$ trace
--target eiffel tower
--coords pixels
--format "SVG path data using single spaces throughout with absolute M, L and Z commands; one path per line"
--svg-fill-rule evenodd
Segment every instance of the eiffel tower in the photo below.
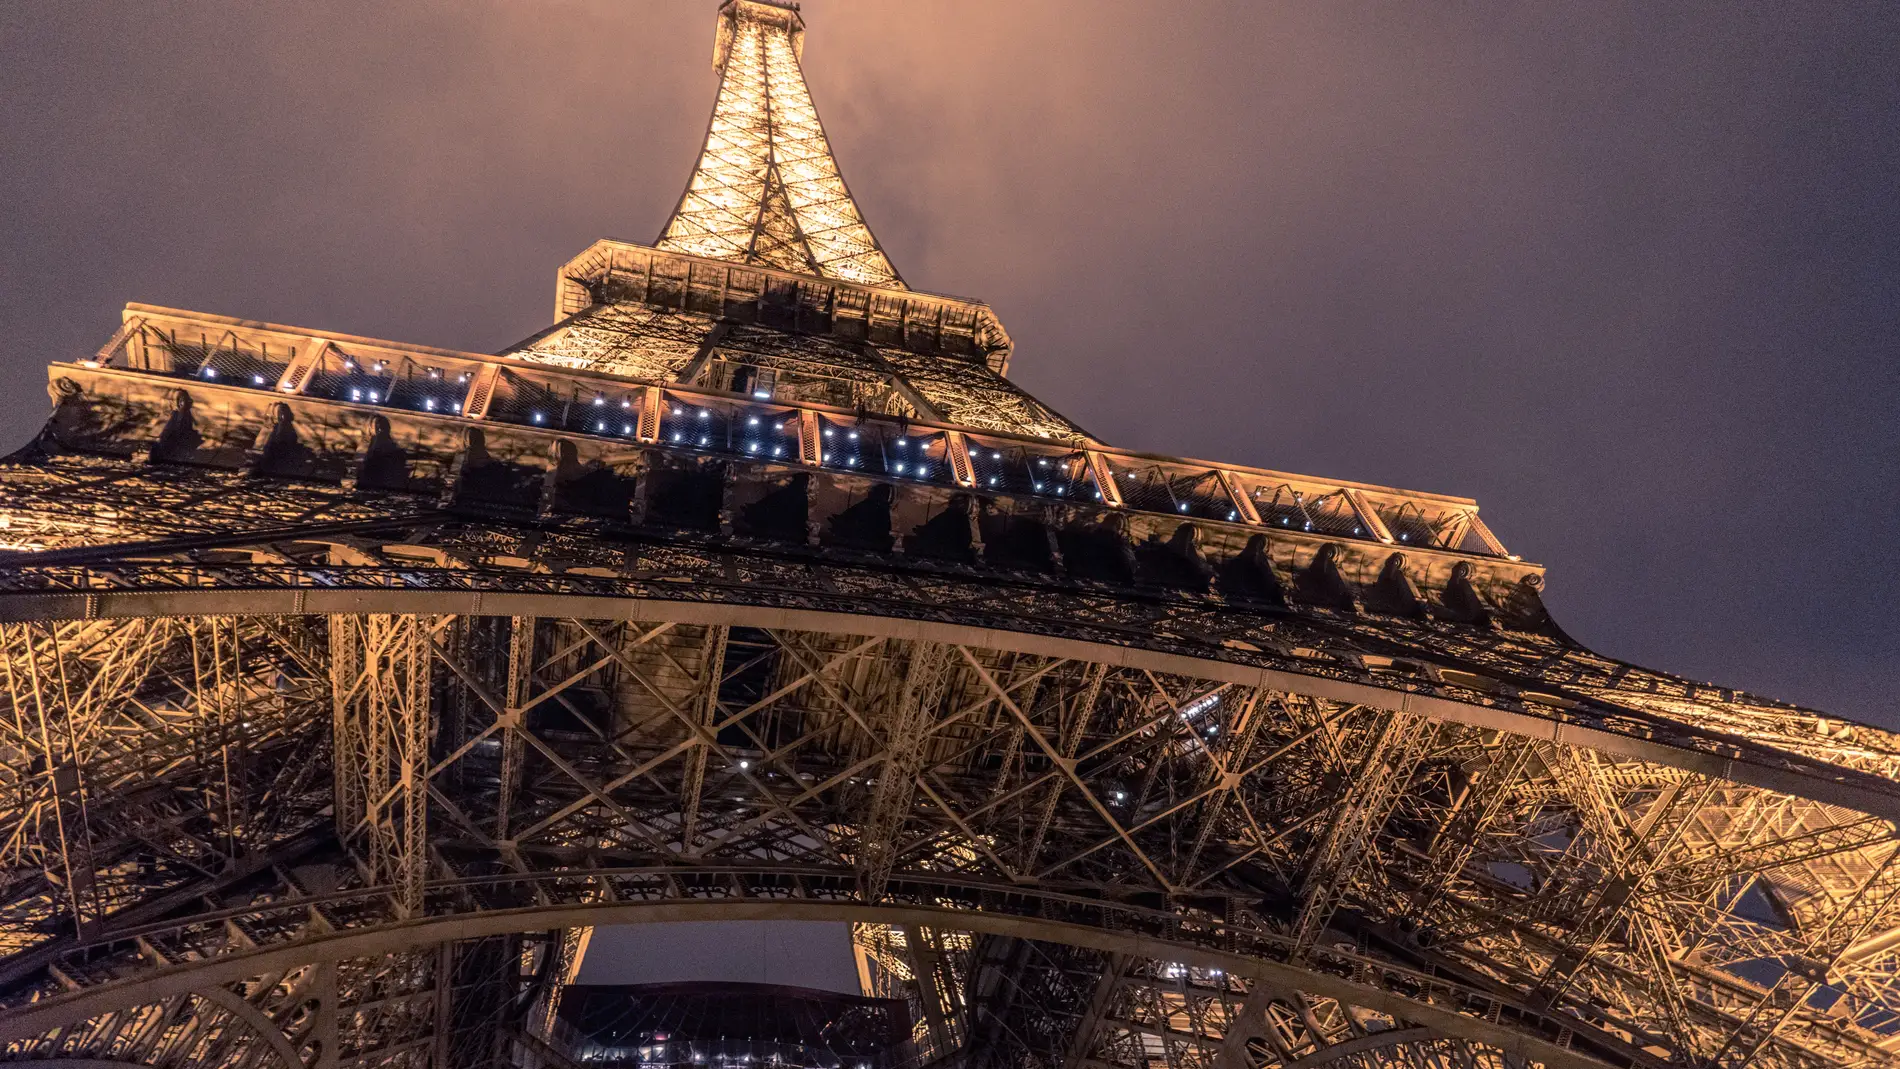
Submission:
M 49 367 L 52 414 L 35 441 L 0 465 L 0 623 L 7 708 L 0 718 L 0 1060 L 41 1069 L 574 1069 L 592 1058 L 563 1038 L 561 1004 L 594 926 L 714 920 L 850 922 L 865 995 L 907 1008 L 898 1065 L 977 1069 L 1526 1069 L 1885 1066 L 1900 1047 L 1900 736 L 1811 711 L 1633 666 L 1573 642 L 1543 607 L 1543 568 L 1508 553 L 1468 499 L 1117 449 L 1010 382 L 1011 338 L 985 303 L 910 288 L 847 191 L 801 73 L 802 16 L 789 4 L 727 0 L 717 14 L 718 95 L 698 166 L 654 245 L 600 240 L 557 271 L 553 325 L 492 356 L 137 304 L 97 353 Z

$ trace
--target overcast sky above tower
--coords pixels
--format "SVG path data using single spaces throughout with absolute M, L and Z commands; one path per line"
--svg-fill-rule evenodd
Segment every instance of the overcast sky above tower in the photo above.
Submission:
M 1888 559 L 1900 521 L 1900 214 L 1892 194 L 1900 147 L 1900 8 L 1887 3 L 1502 5 L 810 0 L 805 71 L 847 180 L 884 249 L 911 286 L 988 299 L 1016 339 L 1015 378 L 1113 444 L 1474 497 L 1511 549 L 1550 566 L 1548 599 L 1567 629 L 1608 654 L 1900 727 L 1900 572 Z M 98 347 L 128 300 L 492 352 L 546 325 L 555 266 L 601 235 L 652 241 L 695 161 L 712 99 L 712 0 L 129 5 L 113 0 L 14 0 L 0 15 L 0 312 L 4 442 L 22 443 L 43 417 L 44 364 Z

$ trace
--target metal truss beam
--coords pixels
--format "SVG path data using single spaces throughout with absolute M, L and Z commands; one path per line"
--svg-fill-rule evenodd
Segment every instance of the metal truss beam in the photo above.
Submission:
M 462 1058 L 439 1024 L 468 998 L 489 1000 L 528 1034 L 547 1025 L 582 933 L 594 924 L 721 917 L 846 920 L 1068 945 L 1111 957 L 1132 1002 L 1083 979 L 1051 1057 L 1112 1062 L 1150 1042 L 1186 1068 L 1232 1064 L 1256 1035 L 1288 1062 L 1360 1035 L 1413 1026 L 1550 1064 L 1654 1066 L 1656 1048 L 1805 1069 L 1878 1056 L 1876 1022 L 1895 960 L 1879 937 L 1894 925 L 1893 837 L 1860 815 L 1672 767 L 1320 695 L 1220 679 L 1224 662 L 1072 642 L 1049 652 L 1010 632 L 861 620 L 838 630 L 778 626 L 834 616 L 672 614 L 660 620 L 546 615 L 542 606 L 509 618 L 405 614 L 57 622 L 59 643 L 18 644 L 15 680 L 37 660 L 174 726 L 179 756 L 80 740 L 82 782 L 191 798 L 209 817 L 180 812 L 167 823 L 219 858 L 259 835 L 256 782 L 287 797 L 321 797 L 290 830 L 327 836 L 232 888 L 195 876 L 206 900 L 130 921 L 109 910 L 78 930 L 57 869 L 0 934 L 45 947 L 1 998 L 0 1033 L 25 1044 L 117 1006 L 164 1005 L 206 989 L 335 962 L 339 987 L 308 1042 L 352 1066 L 400 1049 L 437 1062 Z M 1734 910 L 1750 880 L 1827 879 L 1844 889 L 1788 906 L 1799 927 L 1781 931 Z M 935 1022 L 937 1048 L 1030 1041 L 996 1013 L 995 992 Z M 412 961 L 412 1024 L 362 1031 L 395 1012 L 385 993 L 365 998 L 350 961 Z M 160 824 L 114 829 L 92 816 L 94 880 L 123 879 Z M 1753 992 L 1724 953 L 1816 963 L 1778 988 Z M 938 1007 L 962 1006 L 973 963 L 945 951 L 913 968 L 938 980 Z M 304 760 L 271 765 L 254 748 L 203 743 L 265 724 L 276 749 Z M 497 939 L 527 940 L 532 951 L 479 968 L 456 947 Z M 30 686 L 15 684 L 9 700 L 64 728 L 72 700 L 36 705 Z M 484 977 L 465 997 L 429 979 L 450 972 Z M 1822 1012 L 1819 979 L 1844 992 L 1843 1011 Z M 52 823 L 29 832 L 51 847 Z

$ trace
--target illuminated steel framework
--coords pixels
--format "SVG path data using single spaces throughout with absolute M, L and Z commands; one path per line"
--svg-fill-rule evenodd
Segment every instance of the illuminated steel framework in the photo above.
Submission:
M 96 355 L 51 366 L 52 415 L 36 441 L 0 466 L 0 698 L 0 1060 L 40 1067 L 574 1069 L 559 1014 L 592 925 L 698 919 L 850 921 L 866 995 L 908 1002 L 904 1063 L 1003 1069 L 1304 1069 L 1333 1063 L 1483 1069 L 1763 1065 L 1807 1069 L 1889 1063 L 1900 1044 L 1900 739 L 1884 731 L 1626 664 L 1579 646 L 1544 611 L 1542 568 L 1507 553 L 1470 500 L 1115 449 L 1009 383 L 1010 339 L 985 304 L 903 288 L 843 189 L 796 66 L 801 18 L 782 5 L 732 0 L 719 11 L 720 96 L 703 158 L 658 248 L 601 241 L 560 270 L 554 325 L 500 355 L 465 353 L 138 305 Z
M 721 80 L 701 157 L 675 212 L 656 244 L 661 248 L 902 290 L 903 282 L 875 240 L 844 183 L 800 69 L 804 23 L 795 8 L 741 1 L 721 9 L 713 61 Z

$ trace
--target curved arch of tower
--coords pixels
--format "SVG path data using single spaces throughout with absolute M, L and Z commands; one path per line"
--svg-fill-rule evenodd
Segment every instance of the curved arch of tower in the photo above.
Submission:
M 573 1069 L 606 1056 L 574 1047 L 560 1006 L 592 926 L 724 919 L 850 922 L 867 1005 L 910 1021 L 891 1069 L 1309 1069 L 1316 1066 L 1841 1068 L 1892 1062 L 1900 1043 L 1900 738 L 1879 729 L 1622 663 L 1572 641 L 1543 608 L 1543 568 L 1508 553 L 1468 499 L 1114 448 L 1009 382 L 1010 338 L 986 304 L 906 287 L 847 191 L 799 70 L 802 16 L 787 4 L 727 0 L 717 18 L 715 110 L 697 167 L 655 246 L 599 241 L 558 271 L 554 325 L 493 356 L 135 304 L 99 352 L 50 366 L 51 415 L 39 438 L 0 466 L 0 792 L 0 1061 L 41 1066 L 266 1069 Z M 808 1009 L 872 1020 L 858 1003 L 802 997 Z

